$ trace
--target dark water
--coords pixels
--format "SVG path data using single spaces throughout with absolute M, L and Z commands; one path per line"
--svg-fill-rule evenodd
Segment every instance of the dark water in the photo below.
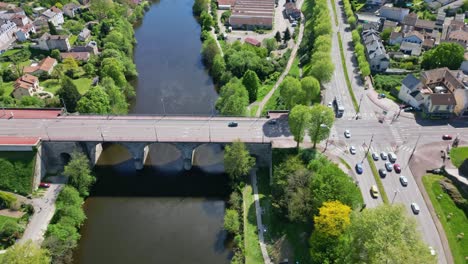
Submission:
M 139 75 L 138 81 L 136 85 L 136 98 L 130 113 L 143 114 L 190 114 L 209 115 L 218 96 L 211 79 L 207 73 L 201 61 L 201 55 L 200 26 L 192 15 L 193 0 L 163 0 L 153 4 L 150 10 L 146 13 L 140 26 L 135 29 L 137 44 L 135 50 L 135 61 Z

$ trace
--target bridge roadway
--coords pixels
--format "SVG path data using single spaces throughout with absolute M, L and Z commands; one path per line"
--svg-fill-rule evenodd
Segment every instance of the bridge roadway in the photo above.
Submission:
M 286 122 L 279 122 L 275 124 L 269 124 L 267 118 L 251 118 L 207 117 L 161 116 L 66 116 L 52 119 L 0 119 L 0 136 L 16 136 L 39 137 L 46 141 L 72 141 L 139 142 L 145 141 L 162 142 L 231 142 L 237 139 L 247 143 L 269 143 L 278 140 L 294 146 L 293 138 L 291 136 Z M 232 121 L 238 122 L 238 127 L 228 127 L 228 123 Z

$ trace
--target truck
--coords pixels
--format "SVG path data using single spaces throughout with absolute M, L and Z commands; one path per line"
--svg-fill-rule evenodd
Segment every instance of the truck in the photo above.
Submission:
M 344 107 L 340 99 L 336 97 L 335 97 L 333 102 L 335 111 L 336 117 L 342 117 L 344 113 Z

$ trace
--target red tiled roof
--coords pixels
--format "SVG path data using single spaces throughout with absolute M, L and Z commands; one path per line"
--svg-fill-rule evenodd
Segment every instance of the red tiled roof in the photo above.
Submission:
M 39 137 L 16 137 L 0 136 L 0 145 L 4 146 L 5 145 L 16 145 L 31 146 L 35 146 L 39 143 L 40 139 Z
M 13 113 L 13 118 L 18 119 L 53 119 L 58 117 L 62 114 L 62 110 L 60 109 L 24 109 L 4 108 L 6 109 L 0 108 L 0 119 L 10 119 L 11 117 L 11 113 Z
M 257 46 L 261 44 L 261 42 L 255 39 L 247 37 L 245 40 L 245 43 L 251 44 L 252 45 Z

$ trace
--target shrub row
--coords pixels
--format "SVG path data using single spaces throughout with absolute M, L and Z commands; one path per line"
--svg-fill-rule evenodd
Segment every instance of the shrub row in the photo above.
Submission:
M 347 19 L 348 24 L 349 24 L 354 28 L 356 25 L 356 19 L 353 12 L 352 7 L 349 0 L 343 0 L 343 3 L 344 9 Z
M 224 223 L 224 227 L 229 233 L 233 238 L 233 246 L 232 250 L 234 254 L 233 258 L 231 260 L 231 264 L 238 264 L 245 263 L 245 255 L 243 227 L 243 208 L 242 203 L 243 203 L 241 190 L 242 188 L 240 186 L 231 193 L 228 203 L 228 207 L 225 212 Z
M 363 44 L 362 46 L 360 32 L 356 29 L 352 31 L 352 39 L 354 44 L 355 50 L 355 54 L 357 58 L 358 63 L 361 74 L 364 77 L 370 75 L 370 66 L 367 60 L 365 52 L 365 48 Z

